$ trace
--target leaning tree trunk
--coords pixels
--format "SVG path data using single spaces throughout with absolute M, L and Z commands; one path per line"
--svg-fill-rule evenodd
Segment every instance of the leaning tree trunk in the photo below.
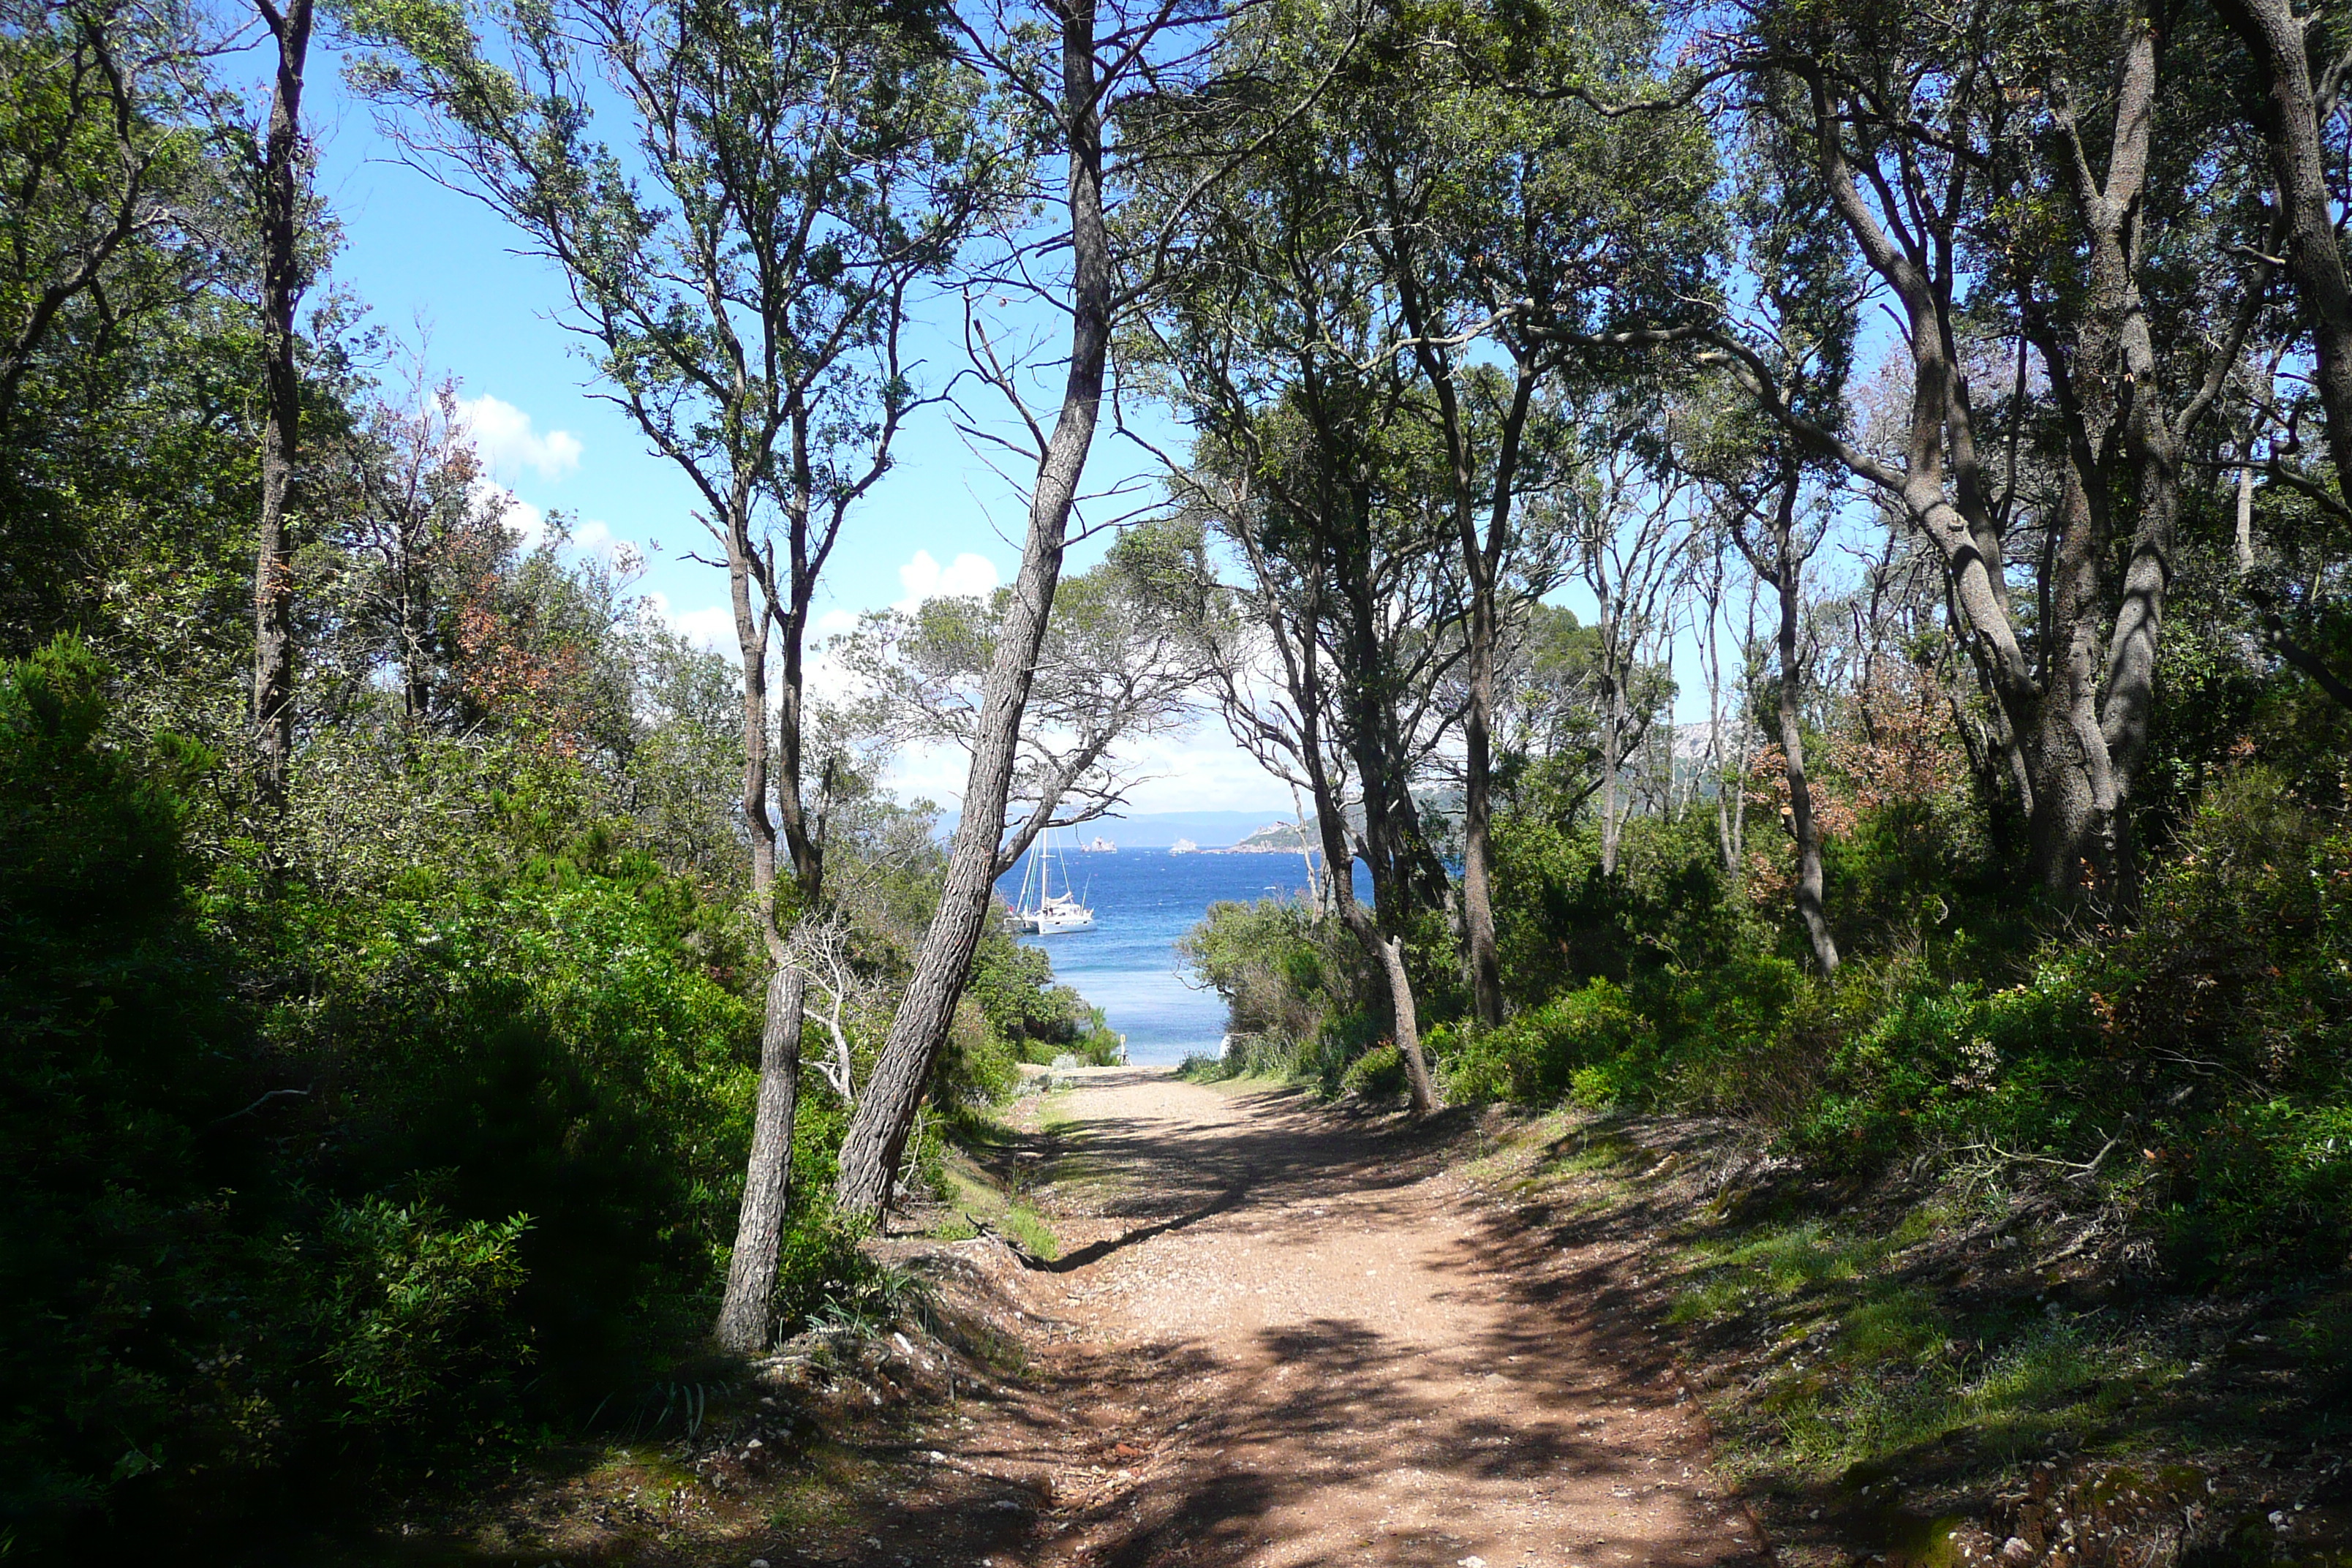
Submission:
M 302 148 L 300 109 L 313 0 L 290 0 L 282 13 L 266 0 L 257 2 L 277 43 L 278 59 L 261 171 L 263 265 L 262 319 L 265 361 L 266 410 L 255 579 L 255 659 L 251 717 L 263 800 L 274 811 L 284 810 L 293 730 L 292 580 L 286 521 L 288 495 L 296 461 L 300 388 L 295 356 L 294 317 L 303 286 L 299 237 Z
M 753 502 L 751 474 L 739 468 L 730 496 L 726 534 L 730 596 L 742 664 L 742 727 L 744 756 L 740 805 L 750 840 L 751 911 L 771 968 L 765 1000 L 753 1132 L 728 1279 L 712 1337 L 721 1348 L 741 1354 L 756 1353 L 767 1347 L 775 1273 L 789 1198 L 790 1169 L 805 989 L 804 977 L 790 967 L 774 906 L 778 831 L 772 809 L 767 664 L 768 606 L 755 598 L 751 520 Z M 797 794 L 797 778 L 785 778 L 786 791 Z
M 1381 933 L 1370 912 L 1351 900 L 1345 908 L 1349 928 L 1381 969 L 1391 1001 L 1393 1041 L 1406 1073 L 1411 1111 L 1416 1116 L 1432 1113 L 1439 1105 L 1420 1039 L 1416 1006 L 1405 962 L 1402 939 Z
M 797 968 L 775 962 L 766 989 L 760 1070 L 745 1185 L 725 1292 L 713 1337 L 722 1348 L 749 1355 L 766 1349 L 778 1258 L 786 1216 L 805 994 L 805 975 Z
M 2283 258 L 2315 342 L 2315 385 L 2325 411 L 2329 455 L 2341 486 L 2352 472 L 2352 270 L 2347 270 L 2336 225 L 2328 173 L 2329 149 L 2321 123 L 2336 106 L 2318 103 L 2312 82 L 2308 17 L 2298 16 L 2290 0 L 2217 0 L 2218 9 L 2248 47 L 2267 100 L 2263 129 L 2269 145 L 2284 231 Z
M 945 886 L 879 1057 L 844 1141 L 836 1192 L 838 1211 L 855 1220 L 877 1221 L 884 1213 L 924 1089 L 942 1048 L 989 913 L 1024 711 L 1056 589 L 1068 521 L 1097 426 L 1110 337 L 1112 269 L 1102 205 L 1101 109 L 1094 76 L 1094 19 L 1090 4 L 1070 5 L 1063 26 L 1063 107 L 1069 137 L 1068 191 L 1073 257 L 1072 345 L 1062 406 L 1035 479 L 1023 558 L 989 673 Z
M 1824 975 L 1834 975 L 1840 963 L 1838 949 L 1825 917 L 1821 826 L 1813 808 L 1807 775 L 1800 699 L 1801 670 L 1798 632 L 1799 569 L 1789 552 L 1789 532 L 1784 524 L 1781 533 L 1779 587 L 1780 605 L 1778 647 L 1780 668 L 1779 721 L 1797 858 L 1795 902 L 1816 962 Z

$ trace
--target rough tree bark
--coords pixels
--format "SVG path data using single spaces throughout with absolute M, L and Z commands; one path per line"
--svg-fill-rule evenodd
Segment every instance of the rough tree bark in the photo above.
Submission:
M 2297 15 L 2291 0 L 2216 0 L 2217 10 L 2245 44 L 2265 91 L 2267 111 L 2262 126 L 2271 154 L 2283 233 L 2278 250 L 2315 339 L 2315 384 L 2326 417 L 2328 451 L 2341 485 L 2352 470 L 2352 273 L 2348 273 L 2336 224 L 2327 177 L 2329 150 L 2323 126 L 2335 111 L 2337 70 L 2326 72 L 2325 93 L 2312 79 L 2310 17 Z
M 282 11 L 269 0 L 256 0 L 276 44 L 277 61 L 263 152 L 261 176 L 263 264 L 262 316 L 266 401 L 255 579 L 255 661 L 250 717 L 263 801 L 273 812 L 284 809 L 293 732 L 293 591 L 287 531 L 287 501 L 297 458 L 300 387 L 295 357 L 295 314 L 305 283 L 300 246 L 303 148 L 300 112 L 313 0 L 289 0 Z
M 1779 678 L 1778 720 L 1798 868 L 1793 899 L 1819 968 L 1825 976 L 1836 973 L 1841 959 L 1825 915 L 1822 837 L 1807 776 L 1801 718 L 1803 664 L 1800 645 L 1802 570 L 1811 552 L 1797 547 L 1795 516 L 1802 473 L 1792 463 L 1784 469 L 1776 489 L 1766 546 L 1760 547 L 1747 532 L 1744 518 L 1734 522 L 1734 539 L 1757 575 L 1774 588 L 1778 605 L 1776 644 Z
M 1066 202 L 1072 226 L 1071 345 L 1062 404 L 1036 475 L 1021 561 L 988 678 L 945 886 L 883 1047 L 845 1138 L 836 1188 L 836 1208 L 851 1219 L 877 1220 L 885 1209 L 923 1090 L 940 1051 L 989 913 L 1023 716 L 1060 573 L 1068 522 L 1098 419 L 1111 332 L 1113 273 L 1103 209 L 1102 101 L 1095 68 L 1095 12 L 1088 0 L 1074 0 L 1062 14 L 1060 114 L 1068 143 Z
M 791 1143 L 795 1115 L 805 989 L 803 977 L 788 964 L 775 907 L 778 830 L 771 805 L 767 603 L 755 593 L 759 562 L 752 542 L 753 475 L 739 466 L 730 489 L 722 532 L 741 668 L 744 761 L 740 801 L 751 854 L 751 889 L 753 918 L 772 971 L 766 990 L 752 1140 L 726 1287 L 712 1334 L 720 1347 L 746 1354 L 765 1348 L 775 1269 L 788 1204 Z M 788 659 L 796 650 L 797 637 L 787 637 Z M 797 778 L 785 792 L 797 803 Z

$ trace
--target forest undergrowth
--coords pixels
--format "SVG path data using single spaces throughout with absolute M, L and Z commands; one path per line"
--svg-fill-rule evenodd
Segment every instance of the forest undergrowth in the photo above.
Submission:
M 1688 1383 L 1714 1420 L 1718 1470 L 1750 1500 L 1783 1562 L 1805 1565 L 1878 1557 L 1935 1568 L 1963 1563 L 2341 1563 L 2351 1513 L 2344 1410 L 2346 1279 L 2220 1290 L 2153 1288 L 2117 1257 L 2130 1243 L 2116 1210 L 2074 1184 L 2019 1163 L 1894 1170 L 1862 1190 L 1823 1190 L 1748 1127 L 1716 1119 L 1570 1112 L 1493 1117 L 1472 1137 L 1470 1168 L 1511 1212 L 1514 1234 L 1538 1249 L 1605 1237 L 1639 1241 L 1639 1262 L 1621 1281 L 1623 1306 L 1650 1317 L 1675 1344 Z

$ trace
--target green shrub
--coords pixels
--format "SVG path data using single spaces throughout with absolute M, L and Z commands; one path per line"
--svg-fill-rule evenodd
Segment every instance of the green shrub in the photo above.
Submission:
M 369 908 L 346 904 L 310 910 L 310 962 L 323 994 L 302 1016 L 300 1043 L 320 1060 L 343 1149 L 328 1178 L 350 1198 L 403 1190 L 425 1172 L 432 1199 L 460 1222 L 500 1223 L 528 1214 L 516 1252 L 526 1275 L 512 1300 L 541 1357 L 532 1397 L 544 1415 L 575 1415 L 608 1390 L 615 1369 L 659 1361 L 709 1312 L 734 1215 L 755 1082 L 753 1010 L 679 952 L 671 886 L 644 867 L 610 876 L 548 875 L 497 886 L 437 887 Z
M 705 964 L 707 917 L 693 890 L 629 856 L 614 838 L 503 858 L 507 870 L 470 877 L 421 867 L 359 894 L 251 874 L 234 858 L 200 865 L 182 850 L 182 822 L 205 758 L 178 742 L 110 742 L 107 673 L 68 642 L 0 672 L 0 1528 L 33 1548 L 111 1515 L 158 1529 L 261 1505 L 269 1488 L 391 1464 L 498 1458 L 502 1436 L 585 1415 L 594 1394 L 674 1353 L 707 1324 L 734 1216 L 752 1090 L 751 1010 Z
M 430 1204 L 399 1205 L 373 1195 L 354 1205 L 332 1205 L 324 1218 L 317 1247 L 325 1256 L 309 1300 L 310 1327 L 322 1344 L 318 1362 L 343 1395 L 331 1423 L 411 1443 L 441 1430 L 473 1439 L 511 1407 L 515 1375 L 532 1356 L 529 1331 L 510 1314 L 511 1300 L 526 1277 L 517 1251 L 528 1217 L 455 1224 Z
M 1407 1088 L 1407 1076 L 1402 1053 L 1393 1043 L 1384 1042 L 1360 1055 L 1345 1068 L 1341 1079 L 1344 1087 L 1369 1099 L 1385 1100 L 1402 1097 Z
M 1218 992 L 1227 1002 L 1229 1031 L 1238 1039 L 1282 1040 L 1294 1050 L 1316 1040 L 1339 1020 L 1371 1010 L 1373 980 L 1356 941 L 1337 921 L 1315 921 L 1311 908 L 1304 900 L 1267 899 L 1250 903 L 1217 902 L 1179 944 L 1181 953 L 1200 981 Z
M 1655 1047 L 1653 1026 L 1633 1010 L 1625 989 L 1607 980 L 1600 979 L 1516 1016 L 1496 1030 L 1463 1032 L 1443 1058 L 1446 1094 L 1457 1100 L 1496 1100 L 1532 1104 L 1554 1103 L 1570 1094 L 1580 1070 L 1602 1074 L 1594 1083 L 1644 1078 L 1643 1058 Z M 1606 1098 L 1612 1102 L 1625 1092 L 1613 1087 Z
M 822 1324 L 855 1323 L 870 1327 L 887 1327 L 910 1309 L 916 1294 L 912 1277 L 871 1257 L 860 1247 L 860 1232 L 835 1217 L 822 1203 L 795 1214 L 780 1244 L 776 1287 L 772 1300 L 776 1335 L 780 1339 Z
M 1531 1007 L 1598 977 L 1623 984 L 1639 974 L 1671 968 L 1696 973 L 1763 940 L 1748 913 L 1726 893 L 1720 855 L 1709 823 L 1637 818 L 1626 823 L 1615 875 L 1601 871 L 1598 832 L 1519 813 L 1505 813 L 1496 824 L 1496 915 L 1507 990 L 1515 1003 Z

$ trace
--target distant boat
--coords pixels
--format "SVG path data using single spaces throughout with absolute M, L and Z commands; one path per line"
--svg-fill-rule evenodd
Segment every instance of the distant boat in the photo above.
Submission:
M 1055 854 L 1051 828 L 1041 835 L 1032 854 L 1013 918 L 1017 929 L 1041 935 L 1090 929 L 1095 925 L 1094 911 L 1070 887 L 1065 865 L 1063 892 L 1055 894 L 1050 886 Z
M 1181 855 L 1198 852 L 1199 847 L 1195 842 L 1188 838 L 1179 838 L 1171 847 L 1169 852 L 1172 855 Z
M 1083 846 L 1083 853 L 1093 853 L 1114 854 L 1118 852 L 1117 845 L 1104 837 L 1097 836 Z

